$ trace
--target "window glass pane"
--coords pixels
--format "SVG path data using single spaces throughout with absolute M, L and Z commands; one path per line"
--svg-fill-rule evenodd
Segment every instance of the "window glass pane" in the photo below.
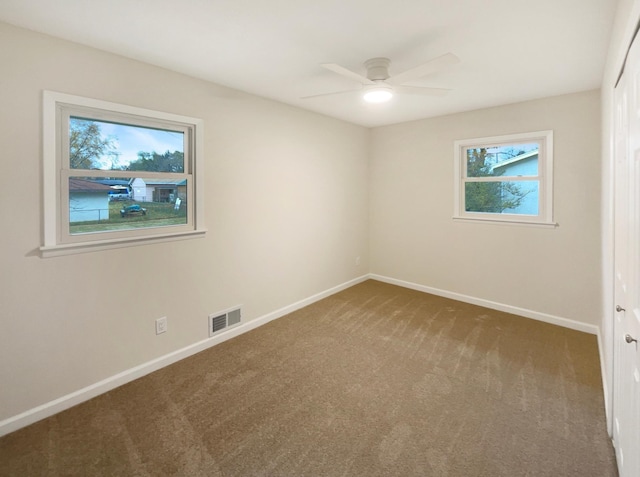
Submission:
M 510 176 L 538 176 L 538 161 L 539 143 L 524 143 L 522 144 L 512 144 L 466 149 L 466 165 L 467 177 Z
M 160 180 L 146 177 L 136 177 L 112 179 L 101 178 L 71 177 L 69 181 L 69 231 L 71 235 L 87 233 L 182 225 L 187 224 L 187 179 Z
M 113 170 L 167 172 L 180 173 L 184 172 L 184 132 L 172 130 L 159 129 L 71 116 L 69 122 L 69 160 L 71 169 Z
M 466 212 L 501 214 L 539 215 L 539 181 L 493 181 L 491 182 L 465 182 L 465 200 Z

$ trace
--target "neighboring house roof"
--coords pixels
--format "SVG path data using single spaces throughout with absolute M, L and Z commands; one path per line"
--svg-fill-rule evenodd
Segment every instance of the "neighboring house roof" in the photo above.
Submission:
M 69 178 L 69 192 L 107 192 L 112 189 L 107 185 L 99 183 L 95 181 L 88 180 L 75 178 Z
M 491 167 L 491 171 L 508 166 L 509 165 L 531 158 L 537 157 L 539 153 L 539 149 L 536 149 L 525 153 L 506 160 L 495 164 Z
M 186 185 L 186 179 L 175 179 L 171 180 L 165 179 L 167 180 L 157 179 L 143 179 L 146 185 L 154 186 L 171 185 L 175 186 L 180 185 Z
M 110 186 L 128 186 L 131 180 L 127 179 L 96 179 L 92 182 L 95 182 L 103 184 Z

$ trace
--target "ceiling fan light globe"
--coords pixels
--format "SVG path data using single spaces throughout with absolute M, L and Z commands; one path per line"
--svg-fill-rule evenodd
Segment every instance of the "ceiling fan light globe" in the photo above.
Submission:
M 389 88 L 371 88 L 364 93 L 363 98 L 366 102 L 373 103 L 381 103 L 389 101 L 393 96 L 393 91 Z

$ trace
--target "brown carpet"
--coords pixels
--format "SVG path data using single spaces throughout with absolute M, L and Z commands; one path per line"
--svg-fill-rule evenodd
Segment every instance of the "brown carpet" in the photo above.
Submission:
M 0 439 L 0 476 L 60 475 L 105 476 L 492 476 L 616 476 L 614 454 L 606 432 L 600 368 L 595 336 L 374 281 L 367 281 L 273 322 Z

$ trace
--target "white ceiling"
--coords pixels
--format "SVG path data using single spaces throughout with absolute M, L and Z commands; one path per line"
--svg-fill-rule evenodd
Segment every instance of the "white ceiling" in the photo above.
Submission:
M 369 127 L 383 125 L 549 96 L 599 88 L 617 0 L 395 0 L 102 0 L 1 0 L 0 20 L 167 68 L 216 83 Z M 358 93 L 301 100 L 302 96 L 350 88 L 359 85 L 320 67 L 319 63 L 336 63 L 365 75 L 364 60 L 380 56 L 391 58 L 391 76 L 448 52 L 456 54 L 462 62 L 444 71 L 421 79 L 416 85 L 454 89 L 446 97 L 398 96 L 384 105 L 366 105 Z

